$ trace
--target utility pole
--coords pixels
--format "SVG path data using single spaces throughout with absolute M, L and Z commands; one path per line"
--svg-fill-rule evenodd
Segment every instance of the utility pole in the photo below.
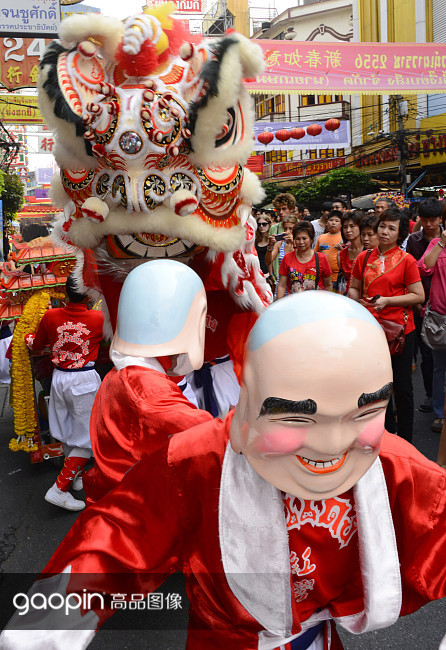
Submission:
M 403 119 L 405 106 L 401 94 L 394 97 L 394 106 L 397 112 L 398 128 L 396 136 L 396 142 L 398 149 L 400 166 L 399 164 L 398 176 L 402 194 L 405 198 L 407 189 L 407 171 L 408 151 L 406 139 L 406 134 L 404 128 L 404 123 Z M 406 113 L 407 111 L 407 105 L 406 107 Z

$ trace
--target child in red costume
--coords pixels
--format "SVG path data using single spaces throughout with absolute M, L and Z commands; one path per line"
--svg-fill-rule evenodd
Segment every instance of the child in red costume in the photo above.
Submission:
M 94 363 L 98 355 L 104 321 L 102 312 L 88 309 L 86 303 L 87 297 L 76 290 L 73 276 L 69 276 L 66 285 L 66 291 L 69 301 L 65 307 L 48 310 L 44 315 L 34 338 L 27 336 L 28 345 L 37 351 L 49 345 L 51 352 L 51 359 L 55 366 L 52 378 L 49 406 L 49 425 L 52 436 L 63 443 L 66 456 L 64 466 L 54 484 L 46 493 L 45 500 L 53 504 L 69 510 L 82 510 L 85 506 L 85 502 L 74 498 L 68 491 L 74 480 L 82 475 L 82 470 L 92 454 L 89 433 L 90 412 L 101 380 L 94 368 Z

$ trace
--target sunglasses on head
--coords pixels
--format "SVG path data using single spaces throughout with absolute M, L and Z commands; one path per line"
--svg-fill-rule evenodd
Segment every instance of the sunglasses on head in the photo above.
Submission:
M 259 220 L 258 225 L 259 226 L 266 226 L 270 225 L 269 222 L 260 222 Z

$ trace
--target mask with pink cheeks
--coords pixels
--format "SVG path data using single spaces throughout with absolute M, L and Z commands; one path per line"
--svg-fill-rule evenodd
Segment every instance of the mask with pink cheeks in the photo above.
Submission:
M 357 443 L 363 448 L 364 452 L 370 452 L 374 451 L 379 447 L 381 439 L 385 430 L 384 424 L 385 414 L 381 413 L 370 421 L 369 421 L 361 432 L 357 439 Z
M 284 455 L 295 454 L 304 446 L 308 433 L 308 428 L 302 428 L 278 426 L 276 430 L 270 430 L 256 439 L 255 444 L 256 451 L 265 458 Z

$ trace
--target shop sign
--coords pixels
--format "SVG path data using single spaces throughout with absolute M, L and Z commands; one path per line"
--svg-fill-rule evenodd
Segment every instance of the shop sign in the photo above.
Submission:
M 50 36 L 56 38 L 60 28 L 60 9 L 58 0 L 22 0 L 18 3 L 14 0 L 0 0 L 0 33 L 18 36 Z
M 17 95 L 7 95 L 0 98 L 0 121 L 4 123 L 15 124 L 43 124 L 43 118 L 38 107 L 37 97 L 33 96 Z
M 39 70 L 39 62 L 47 45 L 52 41 L 50 39 L 32 38 L 7 37 L 0 39 L 0 81 L 3 86 L 9 90 L 15 90 L 28 87 L 35 87 L 37 81 Z
M 346 157 L 340 157 L 313 161 L 299 161 L 283 163 L 272 163 L 268 170 L 265 168 L 262 178 L 272 180 L 287 178 L 297 178 L 308 177 L 317 174 L 324 173 L 336 168 L 344 166 L 346 162 Z
M 362 149 L 354 153 L 354 164 L 356 168 L 375 166 L 379 166 L 386 163 L 397 162 L 400 160 L 400 154 L 399 149 L 395 146 L 391 146 L 380 150 L 367 153 Z M 420 146 L 418 141 L 408 143 L 408 160 L 413 160 L 419 157 L 420 153 Z

